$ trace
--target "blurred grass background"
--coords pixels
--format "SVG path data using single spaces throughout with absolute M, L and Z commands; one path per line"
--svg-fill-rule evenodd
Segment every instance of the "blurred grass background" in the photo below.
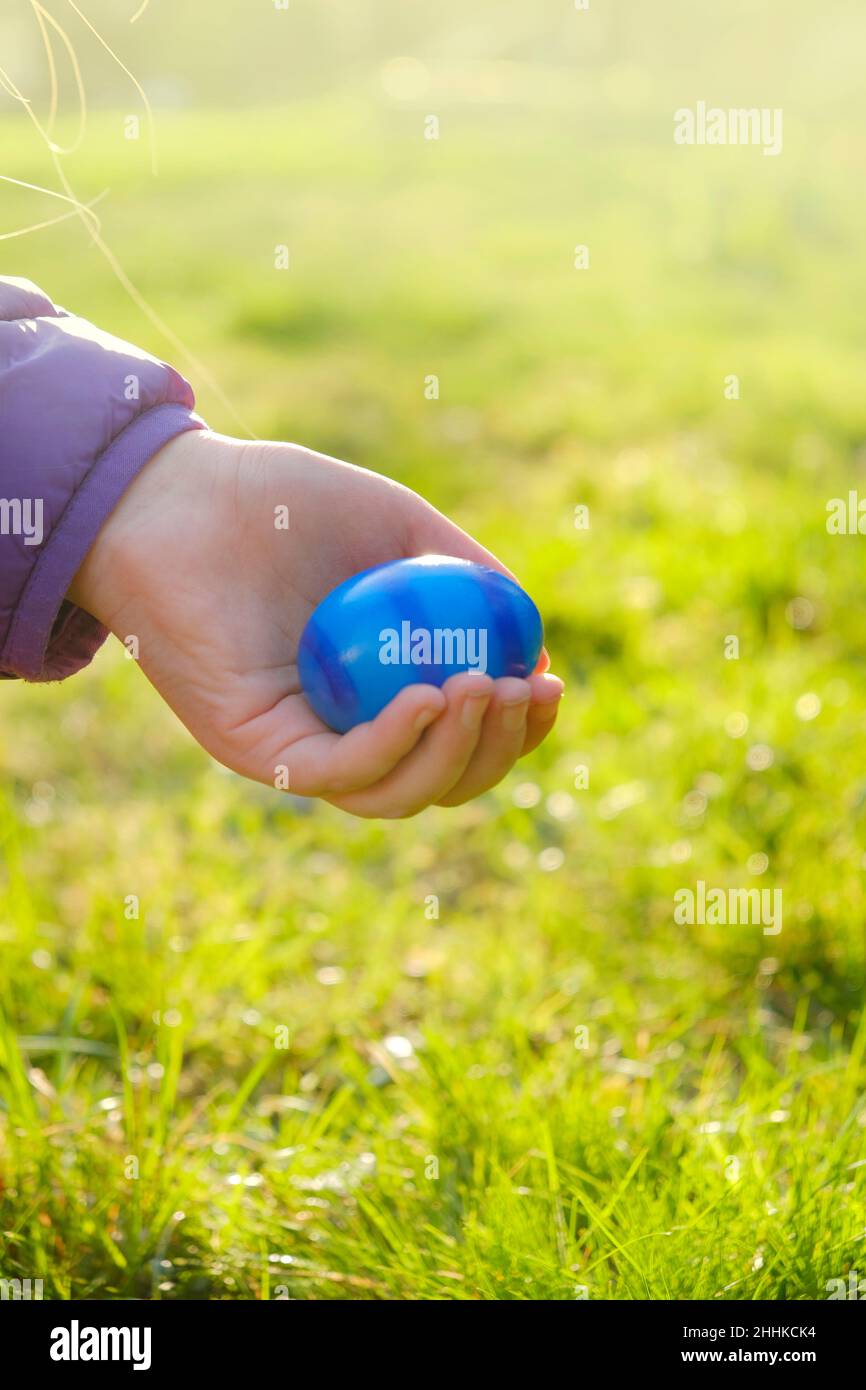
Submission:
M 63 166 L 82 200 L 99 195 L 103 234 L 134 282 L 259 436 L 293 439 L 387 473 L 417 488 L 504 557 L 538 600 L 567 695 L 556 735 L 491 795 L 458 810 L 377 826 L 240 781 L 198 751 L 116 646 L 63 686 L 3 688 L 0 916 L 0 1277 L 43 1277 L 47 1297 L 814 1298 L 864 1260 L 864 907 L 866 773 L 861 541 L 826 534 L 826 501 L 866 485 L 863 49 L 866 18 L 854 3 L 612 6 L 385 3 L 185 4 L 152 3 L 133 27 L 104 0 L 84 9 L 154 100 L 160 172 L 152 178 L 146 141 L 123 138 L 136 93 L 72 11 L 53 3 L 79 54 L 92 107 L 84 144 Z M 182 367 L 213 427 L 238 433 L 233 413 L 131 302 L 76 220 L 5 243 L 4 272 L 31 277 L 59 302 Z M 784 153 L 674 146 L 671 113 L 693 103 L 784 108 Z M 696 883 L 783 889 L 784 929 L 675 925 L 673 894 Z M 44 112 L 46 63 L 29 5 L 18 3 L 0 19 L 0 63 Z M 56 189 L 58 178 L 26 117 L 0 95 L 0 173 Z M 9 184 L 0 186 L 0 233 L 49 217 L 60 205 Z M 61 136 L 75 135 L 69 74 L 62 69 Z M 590 269 L 574 270 L 574 245 L 589 246 Z M 427 115 L 439 115 L 440 140 L 423 139 Z M 273 268 L 279 244 L 290 247 L 290 271 Z M 590 507 L 589 531 L 573 528 L 579 504 Z M 739 637 L 740 660 L 723 659 L 729 634 Z

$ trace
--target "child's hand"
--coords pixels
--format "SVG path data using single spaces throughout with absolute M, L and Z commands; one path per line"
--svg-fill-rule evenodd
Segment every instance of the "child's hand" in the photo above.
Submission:
M 178 436 L 148 463 L 112 513 L 68 595 L 123 639 L 137 638 L 140 667 L 202 746 L 228 767 L 260 782 L 283 786 L 300 795 L 321 797 L 354 814 L 372 817 L 408 817 L 430 804 L 457 805 L 496 785 L 518 758 L 542 741 L 555 720 L 563 683 L 540 671 L 527 680 L 468 673 L 452 677 L 442 689 L 418 684 L 403 690 L 377 718 L 340 737 L 316 718 L 301 692 L 296 663 L 299 635 L 315 605 L 342 580 L 377 563 L 424 553 L 443 553 L 503 568 L 492 556 L 416 494 L 381 476 L 287 444 L 248 444 L 200 430 Z M 289 530 L 276 525 L 278 508 L 289 508 Z

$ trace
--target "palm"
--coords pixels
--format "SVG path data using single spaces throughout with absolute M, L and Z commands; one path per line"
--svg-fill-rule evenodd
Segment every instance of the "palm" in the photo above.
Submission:
M 467 674 L 455 677 L 441 690 L 420 684 L 405 689 L 376 720 L 339 737 L 320 722 L 302 695 L 297 668 L 298 641 L 311 611 L 338 583 L 361 570 L 396 557 L 438 551 L 502 567 L 491 555 L 414 494 L 384 478 L 290 445 L 251 446 L 219 439 L 220 454 L 209 458 L 209 470 L 171 475 L 169 484 L 180 491 L 167 514 L 163 490 L 167 479 L 152 463 L 141 475 L 132 526 L 127 522 L 126 544 L 146 556 L 136 595 L 110 622 L 115 631 L 139 633 L 141 667 L 195 737 L 216 758 L 243 775 L 309 795 L 320 795 L 361 815 L 409 815 L 432 800 L 448 803 L 465 799 L 497 781 L 518 755 L 539 743 L 553 723 L 555 704 L 541 674 L 529 682 Z M 510 730 L 507 706 L 522 705 L 522 720 Z M 205 441 L 186 435 L 185 451 L 202 451 Z

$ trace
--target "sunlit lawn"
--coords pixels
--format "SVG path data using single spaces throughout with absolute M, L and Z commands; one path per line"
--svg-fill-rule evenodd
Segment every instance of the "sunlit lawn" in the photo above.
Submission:
M 62 687 L 3 687 L 0 1104 L 0 1275 L 43 1278 L 47 1297 L 814 1298 L 863 1260 L 866 1141 L 864 979 L 866 724 L 863 539 L 826 534 L 826 500 L 865 484 L 862 197 L 851 190 L 848 146 L 820 166 L 751 156 L 688 163 L 664 135 L 571 143 L 551 112 L 527 122 L 465 114 L 450 139 L 426 145 L 411 121 L 362 122 L 336 102 L 288 110 L 161 117 L 159 178 L 121 136 L 121 116 L 100 115 L 68 172 L 81 198 L 102 191 L 103 234 L 135 282 L 256 434 L 295 439 L 400 477 L 449 511 L 517 570 L 545 613 L 549 649 L 569 687 L 557 735 L 479 803 L 401 823 L 370 824 L 239 781 L 198 751 L 116 646 Z M 75 220 L 7 244 L 6 269 L 36 279 L 62 304 L 178 363 L 198 386 L 201 410 L 218 429 L 243 432 L 228 406 L 129 300 Z M 784 927 L 676 925 L 673 893 L 697 883 L 783 889 Z M 52 172 L 19 121 L 0 123 L 0 167 L 13 176 L 46 183 Z M 2 199 L 4 229 L 35 220 L 33 199 L 12 191 Z M 590 246 L 590 270 L 574 270 L 575 244 Z M 274 269 L 275 247 L 285 244 L 291 269 Z M 589 506 L 589 530 L 573 526 L 578 505 Z

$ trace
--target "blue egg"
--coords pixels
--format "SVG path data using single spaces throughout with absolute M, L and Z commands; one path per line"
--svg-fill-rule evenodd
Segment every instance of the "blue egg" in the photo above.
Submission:
M 509 578 L 489 568 L 445 556 L 430 555 L 384 563 L 350 578 L 329 594 L 314 610 L 301 635 L 298 659 L 300 678 L 307 700 L 322 721 L 342 734 L 361 722 L 372 720 L 404 687 L 418 682 L 441 686 L 455 673 L 477 670 L 496 678 L 504 676 L 528 677 L 535 668 L 543 645 L 543 629 L 540 614 L 529 596 Z

